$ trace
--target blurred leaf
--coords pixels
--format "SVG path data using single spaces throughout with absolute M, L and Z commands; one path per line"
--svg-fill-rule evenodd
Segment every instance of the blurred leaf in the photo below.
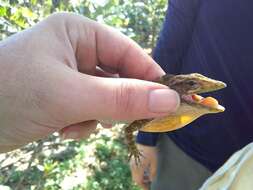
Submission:
M 0 7 L 0 16 L 2 17 L 7 15 L 7 7 Z

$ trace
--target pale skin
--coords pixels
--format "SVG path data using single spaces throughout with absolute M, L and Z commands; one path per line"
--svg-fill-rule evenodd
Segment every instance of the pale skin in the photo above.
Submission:
M 94 131 L 98 121 L 107 120 L 125 120 L 129 121 L 146 118 L 150 118 L 163 116 L 176 110 L 180 102 L 176 92 L 163 85 L 146 81 L 155 79 L 163 75 L 163 70 L 134 42 L 122 34 L 107 26 L 99 24 L 89 19 L 78 15 L 62 13 L 53 15 L 31 28 L 8 38 L 0 43 L 0 152 L 5 152 L 15 149 L 35 140 L 41 139 L 58 130 L 64 139 L 78 139 L 90 136 L 88 135 Z M 136 170 L 137 175 L 133 174 L 133 179 L 142 186 L 141 172 Z M 155 176 L 155 168 L 150 173 Z M 150 151 L 152 147 L 146 147 Z
M 140 164 L 138 165 L 136 165 L 136 163 L 133 157 L 131 158 L 130 163 L 130 167 L 133 181 L 144 190 L 149 190 L 150 188 L 150 184 L 154 179 L 156 177 L 157 167 L 157 148 L 152 146 L 148 146 L 139 144 L 137 144 L 137 148 L 139 149 L 142 154 L 142 155 L 140 158 Z

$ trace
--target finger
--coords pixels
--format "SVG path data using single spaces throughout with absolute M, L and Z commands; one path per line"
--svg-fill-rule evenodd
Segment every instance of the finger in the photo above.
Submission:
M 128 77 L 149 80 L 153 80 L 158 77 L 164 74 L 164 72 L 156 62 L 138 45 L 132 40 L 121 33 L 110 27 L 105 25 L 99 24 L 93 21 L 89 20 L 85 18 L 77 18 L 79 27 L 81 22 L 83 24 L 83 28 L 79 28 L 79 39 L 74 39 L 70 41 L 76 42 L 76 55 L 78 63 L 78 67 L 81 72 L 88 73 L 85 71 L 94 69 L 94 65 L 99 65 L 102 69 L 103 67 L 120 74 L 121 77 Z
M 141 79 L 152 80 L 164 74 L 164 72 L 144 50 L 133 41 L 114 29 L 105 25 L 101 25 L 97 24 L 96 27 L 97 55 L 99 62 L 102 66 L 111 68 L 115 70 L 119 73 L 121 77 L 126 77 L 137 78 Z
M 144 177 L 145 165 L 144 167 L 143 163 L 138 166 L 136 164 L 134 160 L 132 159 L 131 158 L 130 165 L 131 173 L 133 181 L 140 186 L 144 184 Z
M 144 161 L 146 160 L 141 159 L 141 164 L 140 164 L 137 166 L 134 159 L 131 159 L 130 162 L 130 167 L 133 181 L 139 186 L 143 188 L 143 189 L 147 189 L 148 190 L 149 186 L 149 184 L 145 182 L 144 175 L 144 173 L 148 166 L 148 163 Z
M 97 121 L 87 121 L 80 123 L 71 125 L 62 129 L 61 128 L 60 134 L 63 139 L 73 139 L 77 140 L 83 138 L 88 138 L 92 132 L 93 133 L 95 130 L 97 125 Z
M 104 71 L 109 72 L 107 73 L 117 74 L 117 70 L 115 70 L 107 66 L 105 66 L 101 64 L 98 66 Z
M 163 85 L 155 83 L 133 79 L 108 78 L 104 78 L 81 74 L 76 81 L 78 86 L 76 90 L 72 88 L 72 91 L 67 91 L 70 102 L 73 109 L 72 114 L 76 120 L 97 120 L 133 120 L 147 118 L 151 118 L 165 115 L 174 111 L 177 109 L 180 100 L 176 92 Z M 71 108 L 67 109 L 71 111 Z
M 118 78 L 119 77 L 118 74 L 107 71 L 106 71 L 103 69 L 99 67 L 96 67 L 95 76 L 104 77 Z
M 3 153 L 5 153 L 19 148 L 23 146 L 25 146 L 25 144 L 23 145 L 0 145 L 0 154 Z
M 113 127 L 113 124 L 109 123 L 105 123 L 100 121 L 99 123 L 101 124 L 103 128 L 109 128 Z

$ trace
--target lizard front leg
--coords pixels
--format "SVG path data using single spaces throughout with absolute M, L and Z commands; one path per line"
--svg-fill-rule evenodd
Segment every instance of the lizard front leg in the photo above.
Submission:
M 150 121 L 150 120 L 145 119 L 143 120 L 138 120 L 133 122 L 129 125 L 125 127 L 124 132 L 125 130 L 125 136 L 128 148 L 129 154 L 129 161 L 133 155 L 136 165 L 139 165 L 140 163 L 140 156 L 142 156 L 141 152 L 138 149 L 135 143 L 134 132 L 138 130 L 143 127 L 146 123 Z

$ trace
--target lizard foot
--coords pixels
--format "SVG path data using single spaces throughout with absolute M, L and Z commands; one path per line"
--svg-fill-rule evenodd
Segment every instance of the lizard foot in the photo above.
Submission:
M 136 166 L 139 166 L 141 163 L 141 157 L 144 157 L 144 155 L 138 150 L 135 151 L 130 153 L 128 160 L 129 162 L 131 158 L 134 157 L 135 162 Z

